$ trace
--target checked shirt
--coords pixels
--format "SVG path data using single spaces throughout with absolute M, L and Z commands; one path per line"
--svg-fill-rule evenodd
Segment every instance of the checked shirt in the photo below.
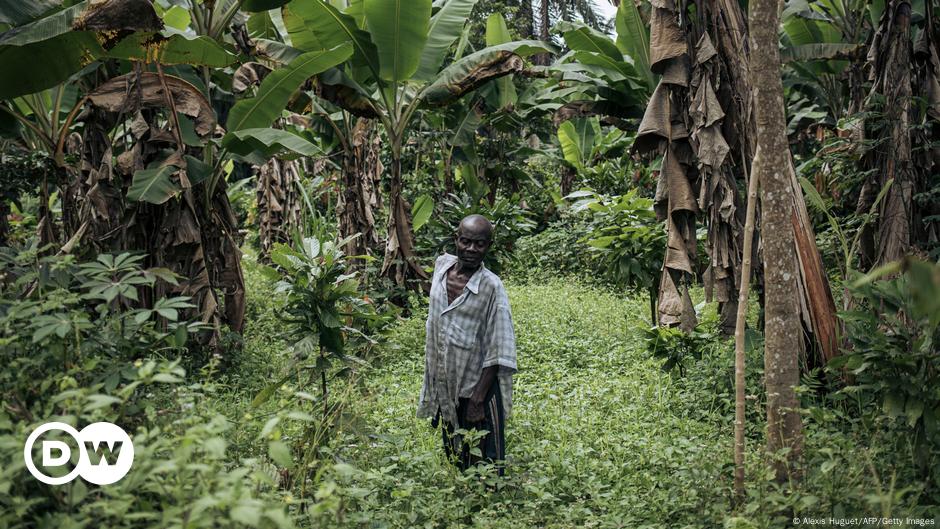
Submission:
M 444 420 L 452 424 L 457 424 L 458 398 L 470 398 L 483 369 L 495 365 L 499 366 L 497 377 L 503 402 L 504 414 L 508 417 L 511 408 L 512 376 L 517 368 L 516 361 L 515 338 L 507 294 L 500 279 L 482 265 L 470 278 L 462 293 L 452 303 L 448 303 L 446 281 L 448 269 L 457 264 L 457 257 L 446 253 L 437 259 L 431 284 L 429 311 L 426 327 L 425 374 L 417 412 L 418 418 L 434 418 L 439 410 Z

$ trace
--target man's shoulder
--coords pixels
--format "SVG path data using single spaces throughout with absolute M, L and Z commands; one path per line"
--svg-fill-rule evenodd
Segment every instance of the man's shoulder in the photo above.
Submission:
M 444 267 L 448 266 L 457 260 L 456 256 L 445 252 L 441 255 L 437 257 L 435 261 L 434 270 L 437 271 Z
M 505 287 L 500 277 L 489 269 L 484 267 L 482 271 L 481 285 L 491 290 L 492 293 L 496 294 L 505 293 Z

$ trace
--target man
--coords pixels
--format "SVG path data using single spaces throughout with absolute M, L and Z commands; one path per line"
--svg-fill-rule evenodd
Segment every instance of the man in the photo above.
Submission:
M 505 458 L 505 420 L 511 409 L 512 376 L 516 369 L 515 339 L 507 294 L 500 279 L 483 265 L 483 260 L 492 243 L 493 225 L 482 215 L 469 215 L 461 221 L 456 234 L 456 256 L 445 253 L 436 260 L 431 286 L 426 342 L 425 374 L 417 414 L 418 418 L 433 418 L 432 426 L 442 425 L 445 452 L 463 471 L 482 460 L 496 463 L 500 476 L 504 472 L 501 463 Z M 457 434 L 457 429 L 487 431 L 478 444 L 479 455 Z

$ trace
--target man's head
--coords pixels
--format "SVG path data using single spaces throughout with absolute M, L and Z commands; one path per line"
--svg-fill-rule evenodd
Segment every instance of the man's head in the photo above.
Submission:
M 492 243 L 493 225 L 485 216 L 474 214 L 462 219 L 458 227 L 456 238 L 457 257 L 462 267 L 473 269 L 479 267 Z

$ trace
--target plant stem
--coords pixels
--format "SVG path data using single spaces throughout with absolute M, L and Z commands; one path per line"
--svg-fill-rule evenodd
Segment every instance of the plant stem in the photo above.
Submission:
M 737 507 L 743 505 L 745 497 L 744 483 L 745 479 L 745 437 L 744 433 L 746 392 L 745 367 L 745 330 L 751 272 L 752 249 L 758 186 L 758 177 L 751 175 L 748 184 L 748 193 L 744 234 L 742 267 L 735 328 L 735 401 L 734 437 L 734 502 Z

